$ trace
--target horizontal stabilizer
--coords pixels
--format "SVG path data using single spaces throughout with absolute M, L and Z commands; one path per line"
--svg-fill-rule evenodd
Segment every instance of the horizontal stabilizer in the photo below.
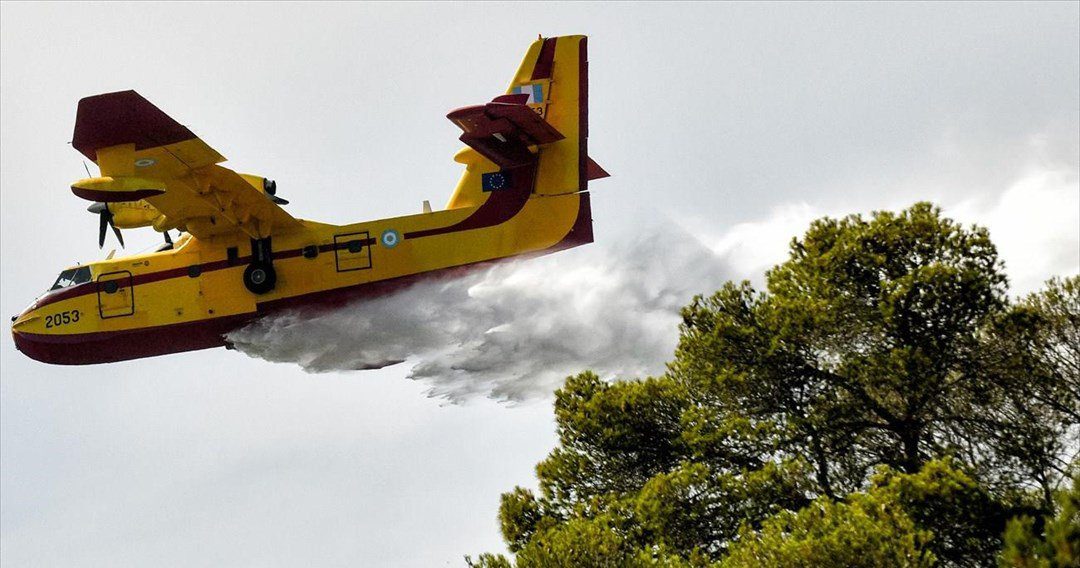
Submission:
M 458 109 L 448 114 L 448 118 L 463 130 L 460 140 L 502 168 L 506 169 L 533 163 L 537 157 L 528 147 L 547 144 L 563 139 L 563 135 L 551 126 L 535 111 L 527 105 L 528 95 L 509 94 L 497 97 L 490 103 Z

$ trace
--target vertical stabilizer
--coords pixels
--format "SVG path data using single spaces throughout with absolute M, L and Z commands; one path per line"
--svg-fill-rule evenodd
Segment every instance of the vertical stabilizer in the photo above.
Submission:
M 447 116 L 465 131 L 461 140 L 469 145 L 455 156 L 455 160 L 467 166 L 447 208 L 477 206 L 487 199 L 484 174 L 506 172 L 509 179 L 520 179 L 521 173 L 528 172 L 531 177 L 532 193 L 538 195 L 557 195 L 588 190 L 588 180 L 608 175 L 587 156 L 588 123 L 588 83 L 587 38 L 581 35 L 540 38 L 531 45 L 505 93 L 487 104 L 459 109 Z

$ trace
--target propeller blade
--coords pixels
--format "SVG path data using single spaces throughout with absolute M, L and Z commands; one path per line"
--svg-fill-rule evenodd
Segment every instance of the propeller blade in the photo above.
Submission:
M 284 205 L 290 202 L 276 196 L 277 187 L 275 181 L 263 177 L 264 193 L 269 199 L 272 202 L 279 205 Z
M 109 213 L 108 220 L 108 224 L 112 229 L 120 244 L 122 248 L 126 248 L 124 242 L 121 232 L 115 224 L 114 224 L 111 213 Z
M 120 231 L 113 221 L 113 214 L 108 208 L 107 204 L 102 202 L 96 202 L 87 207 L 87 211 L 99 215 L 99 249 L 103 248 L 107 227 L 111 227 L 122 247 L 124 247 L 124 242 Z
M 103 248 L 107 226 L 111 224 L 109 219 L 107 210 L 103 209 L 99 214 L 99 249 Z

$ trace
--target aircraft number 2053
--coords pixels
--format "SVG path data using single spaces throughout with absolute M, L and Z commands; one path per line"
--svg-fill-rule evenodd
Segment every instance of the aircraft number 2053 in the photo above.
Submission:
M 79 321 L 80 312 L 76 309 L 45 316 L 45 328 L 57 327 L 61 325 L 77 322 Z

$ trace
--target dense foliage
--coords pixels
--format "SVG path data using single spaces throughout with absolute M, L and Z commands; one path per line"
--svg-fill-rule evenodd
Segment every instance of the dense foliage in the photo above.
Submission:
M 513 558 L 484 554 L 477 566 L 863 566 L 984 565 L 1053 566 L 1076 562 L 1077 502 L 1059 494 L 1076 474 L 1080 435 L 1080 278 L 1050 281 L 1044 291 L 1019 301 L 1009 301 L 1004 271 L 986 229 L 961 226 L 922 202 L 902 212 L 820 219 L 791 244 L 789 259 L 766 274 L 767 291 L 757 292 L 747 283 L 728 283 L 710 297 L 699 297 L 683 310 L 680 344 L 664 376 L 607 383 L 588 372 L 568 378 L 554 402 L 560 445 L 537 467 L 539 494 L 520 488 L 503 495 L 499 521 Z
M 1002 566 L 1021 568 L 1043 568 L 1073 566 L 1080 566 L 1080 476 L 1073 479 L 1071 491 L 1062 491 L 1057 494 L 1057 514 L 1043 519 L 1041 532 L 1035 529 L 1035 519 L 1027 516 L 1022 516 L 1010 520 L 1005 535 L 1005 549 L 1001 558 Z

